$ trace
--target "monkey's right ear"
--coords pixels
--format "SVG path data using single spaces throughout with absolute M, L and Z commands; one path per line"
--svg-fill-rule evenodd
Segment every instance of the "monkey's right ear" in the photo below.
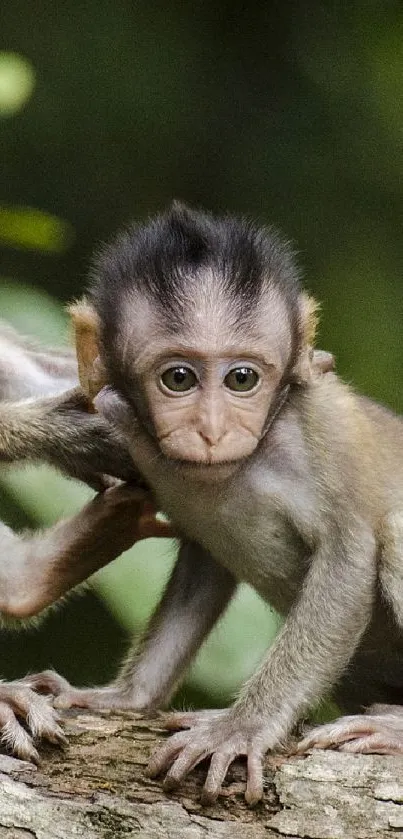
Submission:
M 68 311 L 71 317 L 74 331 L 80 385 L 91 403 L 95 397 L 106 383 L 106 375 L 99 356 L 99 322 L 98 315 L 85 297 L 69 306 Z

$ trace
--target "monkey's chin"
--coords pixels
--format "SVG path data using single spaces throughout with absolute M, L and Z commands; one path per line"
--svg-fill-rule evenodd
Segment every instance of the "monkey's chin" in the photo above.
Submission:
M 188 480 L 199 482 L 218 482 L 230 479 L 237 472 L 245 458 L 218 462 L 213 462 L 171 459 L 176 468 L 176 471 L 183 475 Z

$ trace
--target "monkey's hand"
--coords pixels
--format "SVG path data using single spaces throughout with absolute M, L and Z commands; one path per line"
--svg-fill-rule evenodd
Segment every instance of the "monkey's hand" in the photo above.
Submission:
M 61 744 L 67 742 L 59 725 L 58 716 L 47 697 L 38 695 L 32 688 L 30 676 L 25 679 L 6 683 L 0 683 L 0 741 L 9 753 L 18 758 L 35 762 L 39 762 L 39 755 L 35 745 L 38 740 L 43 739 L 55 744 Z
M 130 439 L 134 425 L 136 425 L 137 420 L 132 408 L 128 404 L 111 386 L 107 385 L 101 389 L 93 401 L 93 404 L 102 417 L 115 428 L 117 428 L 126 436 Z
M 174 734 L 152 755 L 146 773 L 153 778 L 168 770 L 163 784 L 165 791 L 171 791 L 178 787 L 187 774 L 210 754 L 211 760 L 202 794 L 202 803 L 207 804 L 213 803 L 219 794 L 230 764 L 240 755 L 247 756 L 247 780 L 245 797 L 248 804 L 254 805 L 263 797 L 263 759 L 269 745 L 267 737 L 268 733 L 260 716 L 238 714 L 235 709 L 183 713 L 179 712 L 164 716 L 164 726 L 169 729 L 190 729 Z
M 97 490 L 104 488 L 109 483 L 105 479 L 105 475 L 145 486 L 145 483 L 137 471 L 127 450 L 124 439 L 120 432 L 111 426 L 105 418 L 99 414 L 89 412 L 89 401 L 79 387 L 49 401 L 48 418 L 50 427 L 48 439 L 42 443 L 44 459 L 61 469 L 70 476 L 84 481 Z
M 365 714 L 342 717 L 329 724 L 316 727 L 309 732 L 297 746 L 297 753 L 304 753 L 309 749 L 316 748 L 325 749 L 330 748 L 352 753 L 368 754 L 372 753 L 383 754 L 403 754 L 403 706 L 373 705 Z
M 156 538 L 174 538 L 178 535 L 169 521 L 157 518 L 158 514 L 152 502 L 150 501 L 145 501 L 143 505 L 141 514 L 138 523 L 138 533 L 136 541 L 151 537 Z

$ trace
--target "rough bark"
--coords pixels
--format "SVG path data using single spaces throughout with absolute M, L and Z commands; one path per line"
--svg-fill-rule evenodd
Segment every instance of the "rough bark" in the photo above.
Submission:
M 65 749 L 42 748 L 43 761 L 39 768 L 5 756 L 0 757 L 0 839 L 11 839 L 80 839 L 127 839 L 132 836 L 144 839 L 211 839 L 269 839 L 281 837 L 309 837 L 316 839 L 374 839 L 403 835 L 403 757 L 349 755 L 332 752 L 316 752 L 305 758 L 272 758 L 267 761 L 265 800 L 253 810 L 247 808 L 243 799 L 243 764 L 238 761 L 231 769 L 224 794 L 214 807 L 202 808 L 199 802 L 200 789 L 205 770 L 201 767 L 195 771 L 179 793 L 168 796 L 163 793 L 160 782 L 146 779 L 143 772 L 150 751 L 164 735 L 157 720 L 126 714 L 107 714 L 71 713 L 65 716 L 65 728 L 70 742 Z

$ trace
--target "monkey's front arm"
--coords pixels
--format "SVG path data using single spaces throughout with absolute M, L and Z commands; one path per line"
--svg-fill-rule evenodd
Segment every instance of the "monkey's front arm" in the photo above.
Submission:
M 181 547 L 177 561 L 161 601 L 152 617 L 139 650 L 132 648 L 118 677 L 112 684 L 98 688 L 74 688 L 64 679 L 51 671 L 35 676 L 35 685 L 38 690 L 48 691 L 57 697 L 56 704 L 60 709 L 75 706 L 93 709 L 108 708 L 116 709 L 127 708 L 137 710 L 154 708 L 166 705 L 178 680 L 210 630 L 226 607 L 236 587 L 235 578 L 196 543 L 185 543 Z
M 230 763 L 239 755 L 247 755 L 247 779 L 246 798 L 249 803 L 256 803 L 263 795 L 263 758 L 266 750 L 280 746 L 298 719 L 331 688 L 348 663 L 366 628 L 371 614 L 375 585 L 375 547 L 372 534 L 360 523 L 350 521 L 351 533 L 347 521 L 345 536 L 331 537 L 315 555 L 298 600 L 292 609 L 281 632 L 258 671 L 249 681 L 232 707 L 226 711 L 172 714 L 168 720 L 168 727 L 190 729 L 175 734 L 150 758 L 149 773 L 153 777 L 168 769 L 164 786 L 172 790 L 205 756 L 212 755 L 203 794 L 205 802 L 212 802 L 219 793 Z
M 95 498 L 75 516 L 54 526 L 43 533 L 18 535 L 0 523 L 0 610 L 5 618 L 24 619 L 36 615 L 94 572 L 114 559 L 136 541 L 149 535 L 172 535 L 169 527 L 155 520 L 152 508 L 144 492 L 123 486 L 110 489 Z M 36 691 L 42 677 L 32 676 L 10 683 L 0 683 L 0 741 L 17 757 L 36 761 L 38 757 L 35 742 L 41 738 L 60 743 L 64 738 L 58 723 L 58 718 L 47 697 L 39 695 Z
M 72 352 L 47 350 L 32 345 L 6 324 L 0 323 L 0 463 L 13 463 L 20 460 L 46 461 L 98 489 L 106 485 L 105 473 L 116 477 L 137 479 L 123 442 L 102 417 L 89 413 L 87 399 L 78 388 L 63 392 L 77 383 L 77 364 Z M 91 501 L 75 516 L 41 533 L 17 535 L 0 522 L 0 611 L 7 620 L 25 619 L 37 614 L 133 544 L 138 539 L 153 535 L 171 535 L 170 528 L 155 519 L 155 512 L 145 492 L 123 487 L 109 490 Z M 17 757 L 35 760 L 39 757 L 34 743 L 42 738 L 58 743 L 64 739 L 57 716 L 48 698 L 35 693 L 34 676 L 27 679 L 0 684 L 0 741 Z
M 60 469 L 70 476 L 84 481 L 97 490 L 104 488 L 106 474 L 120 479 L 138 481 L 138 475 L 132 463 L 121 435 L 110 426 L 105 419 L 98 414 L 88 412 L 88 400 L 79 387 L 60 395 L 12 402 L 0 402 L 0 463 L 12 463 L 23 460 L 46 462 Z
M 30 397 L 52 395 L 68 390 L 78 384 L 77 359 L 72 350 L 59 348 L 55 349 L 41 346 L 33 341 L 22 336 L 13 329 L 10 324 L 0 320 L 0 402 L 19 400 Z
M 154 511 L 147 494 L 141 490 L 122 485 L 104 491 L 89 502 L 73 517 L 59 522 L 43 532 L 16 534 L 4 524 L 0 524 L 0 614 L 7 618 L 26 619 L 36 615 L 132 546 L 136 541 L 151 535 L 160 536 L 173 535 L 169 525 L 155 520 Z

